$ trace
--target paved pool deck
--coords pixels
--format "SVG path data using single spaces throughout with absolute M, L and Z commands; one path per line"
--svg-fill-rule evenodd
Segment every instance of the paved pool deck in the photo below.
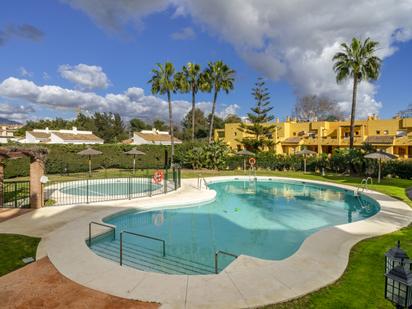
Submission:
M 380 203 L 381 209 L 376 215 L 362 221 L 325 228 L 308 237 L 296 253 L 288 258 L 280 261 L 270 261 L 242 255 L 217 275 L 168 275 L 142 271 L 124 266 L 97 256 L 87 246 L 85 240 L 88 236 L 88 222 L 99 221 L 110 215 L 130 208 L 145 209 L 182 206 L 213 200 L 216 192 L 212 190 L 197 190 L 195 180 L 183 180 L 181 189 L 176 192 L 156 197 L 124 201 L 108 202 L 95 205 L 49 207 L 23 215 L 0 224 L 0 232 L 15 233 L 43 237 L 38 253 L 38 257 L 47 255 L 59 272 L 75 282 L 92 289 L 123 298 L 162 303 L 162 307 L 175 308 L 250 308 L 285 301 L 302 296 L 334 282 L 342 275 L 347 265 L 350 251 L 353 245 L 363 239 L 392 232 L 408 225 L 412 220 L 412 210 L 407 204 L 383 194 L 372 191 L 363 192 Z M 356 189 L 350 186 L 327 183 L 319 181 L 299 180 L 308 183 L 326 184 L 351 190 Z M 208 181 L 228 180 L 241 177 L 208 177 Z M 275 177 L 258 177 L 258 179 L 284 179 L 289 181 L 294 179 Z M 105 228 L 94 228 L 94 234 L 101 233 Z

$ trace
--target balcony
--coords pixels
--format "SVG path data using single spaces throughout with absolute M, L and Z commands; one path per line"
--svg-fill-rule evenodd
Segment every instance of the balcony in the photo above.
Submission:
M 364 138 L 362 137 L 354 137 L 354 144 L 357 145 L 362 145 L 364 142 Z M 341 143 L 339 144 L 344 145 L 349 145 L 350 138 L 348 137 L 342 137 L 341 139 Z

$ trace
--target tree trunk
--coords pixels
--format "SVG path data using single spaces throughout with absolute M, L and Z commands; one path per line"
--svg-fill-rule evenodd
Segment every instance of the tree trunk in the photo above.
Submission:
M 174 132 L 172 115 L 172 111 L 171 98 L 170 91 L 168 91 L 167 94 L 168 99 L 169 117 L 169 127 L 171 138 L 171 164 L 173 164 L 174 160 Z
M 3 207 L 4 199 L 3 200 L 4 192 L 3 194 L 4 178 L 4 162 L 3 164 L 1 157 L 0 160 L 0 208 Z
M 194 141 L 195 135 L 195 92 L 193 88 L 192 90 L 192 142 Z
M 213 137 L 213 131 L 214 117 L 216 105 L 217 96 L 218 94 L 217 90 L 215 90 L 214 95 L 212 107 L 211 118 L 210 122 L 209 139 L 209 143 L 212 143 Z
M 353 87 L 352 106 L 351 111 L 350 130 L 350 141 L 349 148 L 352 149 L 353 149 L 354 143 L 354 129 L 355 123 L 356 103 L 357 89 L 358 79 L 355 73 L 354 75 Z

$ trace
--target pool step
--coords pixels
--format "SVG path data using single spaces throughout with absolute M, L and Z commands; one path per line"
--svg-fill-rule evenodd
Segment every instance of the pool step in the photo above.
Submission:
M 212 266 L 203 264 L 167 254 L 167 251 L 165 257 L 161 257 L 161 252 L 134 244 L 128 243 L 123 243 L 123 264 L 135 268 L 146 271 L 151 271 L 169 274 L 185 274 L 189 275 L 200 274 L 209 274 L 214 273 L 214 269 Z M 119 264 L 119 251 L 120 243 L 117 239 L 116 241 L 106 241 L 97 243 L 92 245 L 92 249 L 97 255 L 111 260 Z

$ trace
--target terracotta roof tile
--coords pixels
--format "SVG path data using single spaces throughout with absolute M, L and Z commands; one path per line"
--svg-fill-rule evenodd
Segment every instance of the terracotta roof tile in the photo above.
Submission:
M 171 140 L 171 136 L 169 134 L 165 134 L 147 133 L 135 132 L 135 134 L 144 139 L 147 141 L 156 142 L 169 141 Z M 178 143 L 182 142 L 179 139 L 175 138 L 174 137 L 174 141 Z
M 394 138 L 394 136 L 368 136 L 365 142 L 371 144 L 393 144 Z
M 28 133 L 37 139 L 46 139 L 50 138 L 51 133 L 42 132 L 28 131 Z
M 103 141 L 102 139 L 93 134 L 79 134 L 67 133 L 57 132 L 53 132 L 55 135 L 66 141 Z
M 282 140 L 282 144 L 299 144 L 300 140 L 301 142 L 301 137 L 289 137 L 291 138 L 286 138 L 283 142 Z

